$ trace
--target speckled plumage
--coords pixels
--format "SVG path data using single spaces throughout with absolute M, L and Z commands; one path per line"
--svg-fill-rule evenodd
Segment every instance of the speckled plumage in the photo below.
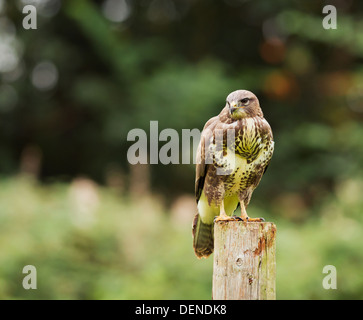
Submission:
M 198 211 L 193 223 L 194 248 L 197 257 L 208 257 L 213 251 L 213 221 L 216 216 L 224 214 L 231 216 L 240 203 L 242 218 L 247 217 L 246 209 L 250 201 L 253 191 L 258 185 L 271 159 L 274 148 L 274 143 L 271 129 L 264 117 L 257 98 L 253 93 L 245 90 L 237 90 L 227 97 L 226 105 L 219 115 L 210 119 L 204 127 L 198 150 L 195 189 Z M 233 139 L 229 138 L 228 134 L 234 134 Z M 206 237 L 210 239 L 201 239 Z

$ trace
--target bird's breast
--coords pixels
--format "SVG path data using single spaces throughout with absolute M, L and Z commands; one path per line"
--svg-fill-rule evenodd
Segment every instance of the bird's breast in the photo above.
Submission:
M 237 127 L 236 125 L 235 142 L 235 146 L 234 144 L 236 154 L 246 159 L 255 159 L 258 155 L 264 146 L 264 142 L 261 135 L 258 129 L 258 123 L 254 118 L 242 119 Z

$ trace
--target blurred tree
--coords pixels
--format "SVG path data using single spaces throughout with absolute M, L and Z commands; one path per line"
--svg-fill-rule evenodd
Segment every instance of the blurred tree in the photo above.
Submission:
M 130 142 L 126 141 L 128 130 L 142 128 L 148 132 L 150 120 L 159 120 L 159 129 L 202 128 L 206 120 L 219 112 L 228 93 L 241 87 L 254 91 L 260 99 L 266 117 L 272 125 L 276 141 L 276 152 L 257 199 L 274 199 L 278 193 L 298 192 L 306 204 L 322 200 L 319 195 L 332 189 L 341 178 L 362 175 L 363 149 L 360 139 L 363 114 L 362 93 L 362 61 L 363 49 L 359 22 L 363 6 L 359 1 L 330 1 L 338 9 L 338 29 L 325 30 L 322 25 L 324 1 L 255 1 L 229 0 L 212 2 L 205 0 L 152 0 L 57 1 L 43 0 L 38 3 L 38 30 L 25 30 L 21 27 L 23 2 L 2 2 L 0 23 L 1 27 L 2 50 L 8 50 L 0 58 L 1 83 L 0 88 L 0 124 L 3 133 L 0 138 L 0 170 L 4 175 L 18 172 L 21 155 L 28 146 L 36 146 L 42 153 L 41 180 L 69 179 L 77 175 L 84 174 L 100 182 L 106 181 L 109 167 L 116 163 L 125 172 L 129 171 L 126 155 Z M 193 191 L 194 169 L 192 165 L 151 165 L 152 186 L 169 195 Z

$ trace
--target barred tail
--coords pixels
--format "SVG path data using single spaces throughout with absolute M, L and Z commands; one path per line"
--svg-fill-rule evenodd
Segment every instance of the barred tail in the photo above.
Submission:
M 214 225 L 212 224 L 206 224 L 201 221 L 199 214 L 196 214 L 194 218 L 192 231 L 193 233 L 193 244 L 194 250 L 196 255 L 199 259 L 203 257 L 206 258 L 213 252 L 214 248 L 214 235 L 213 237 Z

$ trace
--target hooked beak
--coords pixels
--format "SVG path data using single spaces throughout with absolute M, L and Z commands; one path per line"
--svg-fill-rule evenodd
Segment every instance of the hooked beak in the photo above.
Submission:
M 247 116 L 245 106 L 239 106 L 238 102 L 234 101 L 229 104 L 229 109 L 231 117 L 234 120 L 238 120 L 243 118 Z
M 232 101 L 230 104 L 229 109 L 231 114 L 236 110 L 241 108 L 242 107 L 238 107 L 238 103 L 236 101 Z

